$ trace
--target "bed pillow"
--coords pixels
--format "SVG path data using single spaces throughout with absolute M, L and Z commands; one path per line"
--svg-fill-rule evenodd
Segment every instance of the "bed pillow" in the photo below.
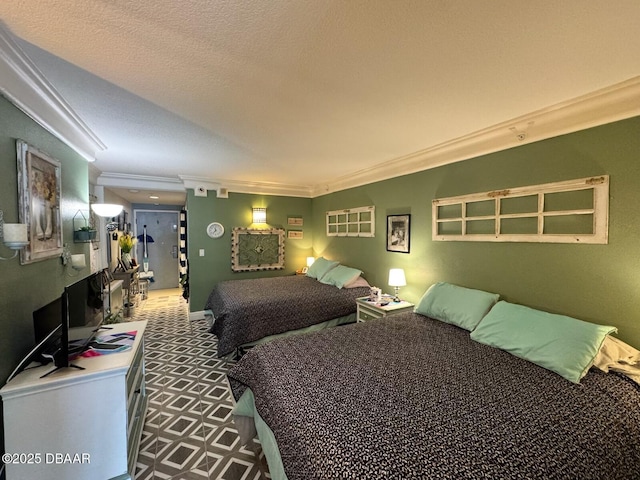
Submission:
M 328 260 L 323 257 L 318 257 L 314 262 L 308 269 L 306 275 L 312 278 L 319 280 L 329 271 L 339 265 L 339 262 L 333 261 Z
M 458 286 L 443 282 L 438 282 L 428 289 L 414 309 L 415 312 L 448 323 L 453 324 L 470 331 L 474 329 L 491 308 L 499 300 L 499 295 L 478 290 Z
M 602 345 L 594 360 L 593 366 L 607 373 L 611 371 L 623 374 L 640 384 L 640 351 L 620 340 L 607 334 Z
M 356 279 L 349 283 L 344 285 L 344 288 L 348 289 L 352 288 L 365 287 L 369 288 L 371 286 L 365 278 L 360 275 Z
M 349 284 L 358 278 L 362 273 L 360 270 L 342 265 L 337 265 L 326 273 L 319 281 L 326 284 L 335 286 L 338 288 L 343 288 L 345 284 Z
M 481 343 L 502 349 L 512 354 L 555 372 L 573 383 L 578 383 L 592 365 L 607 335 L 617 331 L 616 327 L 598 325 L 566 316 L 549 313 L 523 306 L 501 301 L 496 304 L 471 334 L 472 339 Z

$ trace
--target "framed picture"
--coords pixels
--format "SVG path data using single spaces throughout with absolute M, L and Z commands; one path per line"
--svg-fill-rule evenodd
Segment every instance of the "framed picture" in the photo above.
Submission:
M 287 234 L 287 238 L 292 239 L 303 239 L 303 231 L 299 230 L 288 230 Z
M 55 257 L 59 257 L 63 250 L 62 226 L 60 209 L 61 195 L 61 164 L 47 155 L 19 139 L 16 144 L 17 154 L 19 205 L 19 222 L 27 224 L 29 244 L 20 252 L 20 258 L 21 264 L 27 264 Z
M 117 218 L 118 226 L 118 230 L 127 233 L 129 232 L 128 228 L 127 215 L 127 211 L 123 209 L 122 211 Z
M 237 272 L 248 271 L 271 270 L 284 269 L 284 252 L 285 230 L 280 228 L 264 229 L 255 229 L 236 227 L 232 229 L 232 271 Z
M 287 222 L 288 225 L 293 226 L 303 226 L 303 218 L 301 217 L 288 217 Z
M 410 249 L 410 214 L 406 214 L 402 215 L 397 215 L 387 216 L 387 251 L 405 253 L 409 253 Z

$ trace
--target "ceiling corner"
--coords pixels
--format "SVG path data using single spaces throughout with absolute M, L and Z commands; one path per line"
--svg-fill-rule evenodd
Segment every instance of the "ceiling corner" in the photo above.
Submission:
M 0 23 L 0 67 L 6 72 L 3 76 L 3 83 L 0 88 L 4 96 L 49 132 L 56 136 L 88 161 L 94 161 L 96 152 L 106 150 L 107 147 L 74 111 L 66 101 L 49 82 L 14 40 L 11 33 Z

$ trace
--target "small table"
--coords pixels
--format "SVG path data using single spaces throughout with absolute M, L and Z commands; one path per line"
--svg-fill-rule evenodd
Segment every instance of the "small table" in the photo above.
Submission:
M 357 322 L 364 322 L 370 320 L 386 317 L 405 312 L 412 311 L 415 305 L 406 301 L 394 302 L 392 298 L 388 300 L 383 298 L 382 303 L 369 301 L 368 297 L 361 297 L 356 299 L 357 307 Z M 381 305 L 386 302 L 389 301 L 389 303 L 385 305 Z

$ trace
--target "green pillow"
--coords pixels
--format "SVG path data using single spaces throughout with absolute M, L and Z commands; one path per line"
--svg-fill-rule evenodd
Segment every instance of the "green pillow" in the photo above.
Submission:
M 323 283 L 336 286 L 338 288 L 343 288 L 345 285 L 350 283 L 360 276 L 362 272 L 360 270 L 342 265 L 337 265 L 337 266 L 328 271 L 319 281 Z
M 578 383 L 590 368 L 607 335 L 617 331 L 616 327 L 598 325 L 566 316 L 553 314 L 502 301 L 495 305 L 471 334 L 472 339 L 481 343 L 502 349 L 512 354 L 555 372 L 573 383 Z
M 448 323 L 453 324 L 470 331 L 474 329 L 491 308 L 499 300 L 499 295 L 478 290 L 458 286 L 443 282 L 438 282 L 428 289 L 414 309 L 415 312 Z
M 314 261 L 314 262 L 308 269 L 306 275 L 312 278 L 319 280 L 330 270 L 334 268 L 340 264 L 336 261 L 331 261 L 326 259 L 322 257 L 320 257 Z

